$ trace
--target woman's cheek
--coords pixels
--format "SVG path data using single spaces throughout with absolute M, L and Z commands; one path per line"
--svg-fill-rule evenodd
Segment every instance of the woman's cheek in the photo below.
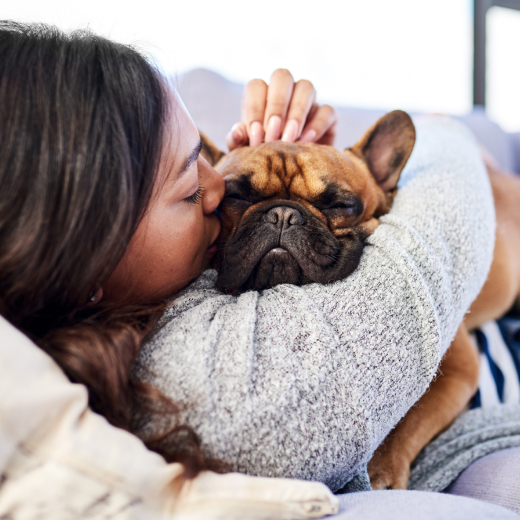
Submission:
M 183 208 L 177 208 L 182 211 L 176 211 L 168 217 L 167 222 L 164 222 L 165 229 L 169 229 L 172 239 L 182 245 L 182 249 L 197 252 L 206 241 L 203 215 L 199 206 L 185 203 Z

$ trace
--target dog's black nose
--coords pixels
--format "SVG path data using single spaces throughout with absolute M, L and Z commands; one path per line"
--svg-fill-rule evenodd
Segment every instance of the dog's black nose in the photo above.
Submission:
M 275 225 L 283 230 L 284 229 L 294 225 L 301 225 L 305 224 L 305 220 L 301 213 L 295 208 L 284 206 L 276 206 L 268 211 L 263 218 L 264 221 Z

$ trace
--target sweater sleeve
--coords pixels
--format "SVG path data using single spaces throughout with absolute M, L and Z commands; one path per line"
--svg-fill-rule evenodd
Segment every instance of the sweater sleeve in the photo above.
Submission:
M 195 429 L 207 454 L 230 462 L 235 470 L 256 475 L 299 478 L 324 482 L 333 490 L 339 489 L 363 466 L 386 435 L 426 390 L 468 307 L 482 287 L 492 260 L 495 224 L 491 188 L 474 139 L 466 129 L 449 119 L 433 118 L 417 122 L 417 144 L 400 180 L 399 191 L 392 209 L 368 241 L 359 268 L 346 279 L 326 285 L 312 284 L 305 286 L 280 285 L 261 292 L 250 291 L 237 297 L 222 294 L 213 286 L 217 274 L 211 270 L 177 296 L 162 319 L 159 329 L 141 351 L 134 376 L 153 384 L 179 404 L 186 405 L 181 419 Z M 153 434 L 160 426 L 150 422 L 141 435 Z

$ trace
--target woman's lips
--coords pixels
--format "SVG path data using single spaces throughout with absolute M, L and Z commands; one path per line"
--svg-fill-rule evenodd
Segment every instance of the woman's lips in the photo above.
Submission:
M 212 258 L 216 252 L 217 250 L 217 246 L 218 245 L 214 244 L 207 249 L 207 253 L 206 254 L 208 258 Z

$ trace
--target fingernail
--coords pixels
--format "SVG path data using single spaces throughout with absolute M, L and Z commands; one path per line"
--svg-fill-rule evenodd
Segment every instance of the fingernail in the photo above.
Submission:
M 264 136 L 264 131 L 261 123 L 255 120 L 250 126 L 250 146 L 256 146 L 262 143 Z
M 265 142 L 269 142 L 277 140 L 280 138 L 281 130 L 281 125 L 282 121 L 280 117 L 276 115 L 272 115 L 268 121 L 267 128 L 265 138 Z
M 238 144 L 242 143 L 244 140 L 244 135 L 242 132 L 238 123 L 236 123 L 236 124 L 232 126 L 231 132 L 233 140 Z
M 287 142 L 294 142 L 296 139 L 298 135 L 298 122 L 294 119 L 290 119 L 287 123 L 285 127 L 283 135 L 281 140 Z
M 316 131 L 313 129 L 309 129 L 311 130 L 306 131 L 301 137 L 299 141 L 302 142 L 314 142 L 315 139 L 317 134 L 316 135 Z

